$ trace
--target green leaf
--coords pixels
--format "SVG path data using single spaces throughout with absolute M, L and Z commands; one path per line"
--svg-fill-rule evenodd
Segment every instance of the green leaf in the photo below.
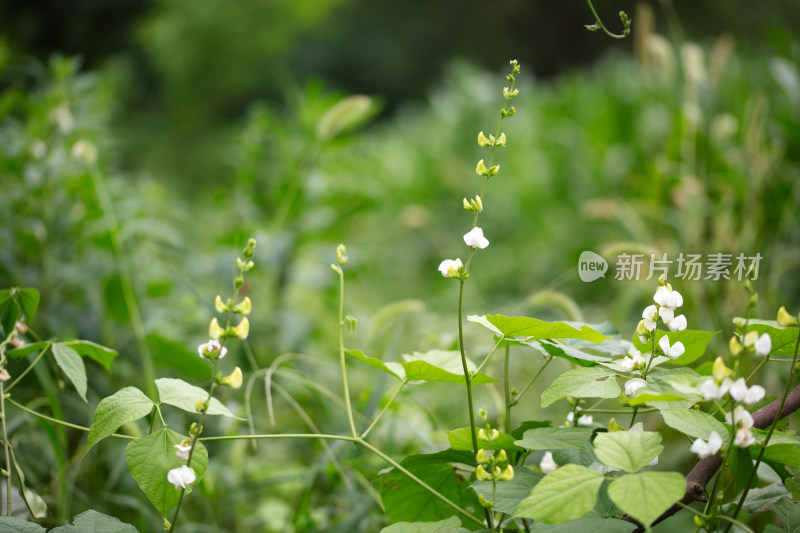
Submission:
M 166 517 L 167 513 L 177 504 L 181 492 L 167 480 L 169 470 L 185 465 L 186 461 L 176 456 L 174 446 L 180 443 L 186 438 L 168 428 L 163 428 L 147 436 L 130 442 L 126 449 L 127 464 L 132 476 L 144 493 L 162 515 Z M 208 465 L 208 454 L 206 448 L 201 442 L 196 442 L 192 457 L 191 466 L 197 477 L 196 482 L 187 488 L 187 492 L 201 480 Z
M 781 520 L 783 524 L 783 531 L 787 533 L 800 533 L 800 503 L 796 503 L 786 499 L 781 499 L 775 506 L 775 512 Z
M 155 334 L 150 334 L 146 340 L 152 356 L 153 363 L 158 366 L 179 370 L 182 376 L 201 380 L 208 379 L 210 372 L 210 368 L 207 361 L 199 357 L 197 351 L 187 348 L 183 343 L 172 341 Z
M 31 324 L 33 323 L 40 299 L 40 295 L 38 290 L 31 288 L 25 288 L 23 289 L 16 289 L 16 298 L 26 319 L 26 323 Z
M 0 533 L 45 533 L 45 529 L 37 524 L 18 518 L 12 517 L 0 516 Z
M 316 133 L 318 139 L 322 141 L 327 141 L 335 137 L 341 133 L 353 129 L 367 121 L 376 109 L 371 97 L 363 95 L 354 95 L 344 98 L 335 104 L 325 113 L 317 124 Z
M 743 505 L 743 509 L 750 513 L 762 512 L 773 508 L 776 502 L 784 498 L 790 498 L 791 494 L 781 482 L 776 482 L 763 487 L 751 489 L 747 496 Z
M 558 468 L 544 477 L 532 490 L 529 496 L 520 502 L 514 516 L 534 519 L 549 523 L 561 523 L 581 517 L 590 511 L 594 507 L 597 497 L 597 493 L 604 479 L 602 474 L 594 470 L 584 467 L 570 464 Z
M 680 400 L 670 400 L 660 401 L 653 399 L 646 401 L 649 405 L 660 410 L 667 409 L 689 409 L 698 401 L 703 399 L 698 386 L 705 379 L 690 368 L 682 367 L 656 372 L 648 376 L 648 385 L 644 390 L 648 390 L 655 395 L 674 395 L 684 399 Z M 635 402 L 637 398 L 631 400 Z
M 522 449 L 514 444 L 515 440 L 511 435 L 499 432 L 499 436 L 490 443 L 486 440 L 478 438 L 478 448 L 489 450 L 499 450 L 504 449 L 518 451 L 522 451 Z M 471 428 L 467 427 L 447 432 L 451 448 L 455 450 L 473 450 L 471 432 Z
M 85 366 L 81 357 L 73 348 L 63 343 L 55 343 L 52 347 L 52 351 L 55 361 L 75 387 L 84 402 L 86 402 L 87 380 Z
M 640 473 L 625 475 L 614 480 L 609 487 L 609 495 L 614 503 L 625 512 L 646 526 L 650 525 L 664 512 L 684 496 L 686 485 L 684 477 L 676 472 L 644 472 Z
M 798 327 L 785 327 L 778 326 L 776 321 L 770 321 L 751 319 L 748 322 L 748 331 L 757 331 L 759 335 L 766 333 L 770 335 L 772 343 L 770 355 L 792 356 L 794 353 L 794 349 L 798 336 Z M 739 320 L 746 320 L 740 317 L 733 319 L 735 321 Z
M 382 529 L 380 533 L 466 533 L 470 530 L 461 527 L 461 521 L 458 517 L 454 516 L 444 520 L 433 522 L 401 522 L 393 524 Z
M 32 353 L 37 352 L 44 349 L 48 347 L 51 343 L 50 341 L 41 341 L 34 343 L 28 344 L 19 348 L 13 349 L 6 352 L 11 358 L 15 359 L 19 359 L 24 357 Z
M 90 429 L 86 454 L 98 442 L 114 433 L 120 426 L 144 417 L 151 412 L 155 403 L 136 387 L 126 387 L 100 401 L 95 411 L 93 424 Z
M 592 428 L 580 427 L 561 428 L 555 427 L 546 427 L 544 428 L 536 428 L 528 430 L 523 434 L 523 439 L 514 442 L 515 444 L 529 450 L 535 451 L 542 450 L 573 449 L 585 449 L 585 443 L 591 436 L 592 432 Z
M 160 402 L 172 405 L 190 413 L 197 413 L 196 405 L 198 399 L 205 401 L 208 397 L 208 392 L 198 387 L 192 385 L 182 380 L 173 378 L 160 378 L 155 381 L 159 394 Z M 212 397 L 206 414 L 211 415 L 221 415 L 236 418 L 220 401 Z
M 110 370 L 113 362 L 118 355 L 117 351 L 86 340 L 70 340 L 59 343 L 70 347 L 81 356 L 89 357 L 103 366 L 107 371 Z
M 460 352 L 455 351 L 432 350 L 424 353 L 416 352 L 412 354 L 404 354 L 402 366 L 408 380 L 421 380 L 435 382 L 446 382 L 464 384 L 465 380 Z M 472 385 L 491 383 L 497 380 L 479 372 L 472 379 Z M 467 367 L 470 372 L 474 372 L 478 368 L 467 358 Z
M 789 444 L 780 444 L 767 447 L 764 452 L 763 459 L 765 461 L 791 466 L 796 468 L 800 468 L 800 450 L 795 445 Z M 749 448 L 751 455 L 755 456 L 758 454 L 759 446 L 753 446 Z
M 612 518 L 602 518 L 594 516 L 588 516 L 561 524 L 554 525 L 550 525 L 538 522 L 533 525 L 532 533 L 583 533 L 587 532 L 594 533 L 629 533 L 636 529 L 636 525 L 630 522 Z
M 793 430 L 783 430 L 785 431 L 775 430 L 772 435 L 767 446 L 772 446 L 784 444 L 789 444 L 800 445 L 800 439 Z M 751 430 L 755 438 L 759 441 L 764 441 L 768 433 L 768 430 L 761 430 L 753 427 Z
M 110 516 L 91 510 L 89 510 L 75 517 L 72 526 L 68 523 L 53 529 L 49 533 L 138 533 L 137 529 L 131 525 L 120 521 L 115 517 Z
M 727 463 L 734 480 L 734 487 L 736 491 L 740 491 L 746 487 L 752 473 L 754 466 L 749 450 L 736 447 L 729 452 L 727 458 Z M 757 479 L 753 479 L 753 486 L 757 481 Z
M 385 362 L 379 359 L 365 355 L 360 350 L 345 350 L 345 353 L 377 369 L 387 373 L 395 377 L 401 381 L 405 379 L 405 370 L 402 364 L 395 362 Z
M 582 397 L 616 398 L 622 393 L 614 377 L 616 373 L 603 367 L 597 367 L 586 367 L 574 369 L 560 375 L 543 393 L 541 399 L 541 406 L 545 407 L 567 396 Z
M 46 504 L 41 496 L 26 485 L 24 472 L 20 466 L 12 449 L 10 454 L 12 463 L 14 470 L 18 477 L 19 485 L 19 491 L 31 515 L 35 518 L 43 518 L 47 515 L 48 509 Z
M 528 341 L 521 343 L 542 351 L 548 355 L 569 360 L 583 366 L 588 366 L 595 363 L 612 361 L 610 356 L 594 354 L 585 350 L 572 347 L 557 342 L 544 339 Z
M 403 473 L 394 468 L 381 476 L 379 490 L 387 514 L 391 523 L 402 522 L 432 522 L 451 517 L 454 512 L 452 508 L 433 495 Z M 436 490 L 464 509 L 482 510 L 480 504 L 474 491 L 470 490 L 469 483 L 465 477 L 457 472 L 451 463 L 455 461 L 462 462 L 474 461 L 472 454 L 465 452 L 449 453 L 417 454 L 408 456 L 402 461 L 401 465 Z M 477 529 L 477 524 L 470 520 L 465 520 L 465 527 Z
M 723 442 L 727 442 L 730 435 L 725 425 L 714 417 L 704 412 L 691 409 L 665 409 L 660 411 L 665 423 L 669 426 L 693 438 L 701 438 L 707 441 L 711 433 L 715 431 L 722 437 Z
M 662 438 L 658 432 L 628 431 L 615 431 L 617 432 L 598 433 L 593 442 L 595 455 L 601 463 L 629 472 L 636 472 L 645 466 L 663 451 Z
M 516 466 L 514 469 L 514 475 L 513 480 L 497 483 L 494 495 L 494 510 L 512 515 L 514 514 L 520 502 L 531 494 L 531 489 L 546 475 L 541 473 L 532 471 L 522 466 Z M 492 481 L 475 481 L 472 486 L 477 493 L 483 495 L 487 501 L 492 501 L 493 485 Z
M 527 317 L 509 317 L 501 315 L 486 316 L 486 320 L 506 337 L 524 337 L 540 339 L 571 338 L 584 340 L 598 343 L 610 337 L 606 336 L 585 324 L 565 322 L 549 322 Z
M 667 335 L 671 345 L 679 341 L 683 343 L 685 350 L 684 354 L 676 359 L 668 361 L 670 364 L 683 365 L 690 364 L 703 356 L 710 341 L 718 332 L 710 332 L 698 330 L 688 330 L 671 332 L 667 332 L 659 330 L 656 336 L 656 346 L 661 337 Z M 634 346 L 643 353 L 650 352 L 652 347 L 651 342 L 644 344 L 639 340 L 638 335 L 634 334 L 633 339 Z

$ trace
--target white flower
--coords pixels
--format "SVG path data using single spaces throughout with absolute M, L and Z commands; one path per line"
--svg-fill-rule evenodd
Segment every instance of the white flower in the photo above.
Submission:
M 627 354 L 619 363 L 627 372 L 631 372 L 636 366 L 644 363 L 644 359 L 642 355 L 639 351 L 633 348 L 629 352 L 630 358 Z
M 765 394 L 765 389 L 759 385 L 754 385 L 748 389 L 744 378 L 739 378 L 730 386 L 730 394 L 733 399 L 738 402 L 742 402 L 748 405 L 753 405 L 762 399 Z
M 671 331 L 684 331 L 687 327 L 687 320 L 685 315 L 679 315 L 668 322 L 668 326 Z
M 481 228 L 476 226 L 466 234 L 463 236 L 464 241 L 468 246 L 475 247 L 482 249 L 486 248 L 489 244 L 489 242 L 484 236 L 483 232 Z
M 638 378 L 634 378 L 625 383 L 625 395 L 629 397 L 634 397 L 638 389 L 645 387 L 647 383 L 644 379 Z
M 574 420 L 574 412 L 569 412 L 567 415 L 566 419 L 568 423 L 568 424 L 572 424 Z
M 73 158 L 82 163 L 89 165 L 94 164 L 97 159 L 97 149 L 93 143 L 85 139 L 79 139 L 73 146 L 71 151 Z
M 753 427 L 754 421 L 750 412 L 746 410 L 743 406 L 737 405 L 733 412 L 734 413 L 726 413 L 725 418 L 727 423 L 738 428 L 748 429 Z
M 659 306 L 666 307 L 672 310 L 683 305 L 683 299 L 681 294 L 677 291 L 672 290 L 671 286 L 660 286 L 656 292 L 653 299 Z
M 578 418 L 577 425 L 580 426 L 584 426 L 591 425 L 593 421 L 593 417 L 590 415 L 583 415 Z
M 731 388 L 732 382 L 729 378 L 725 378 L 721 384 L 717 384 L 714 379 L 709 379 L 703 382 L 699 388 L 705 399 L 721 399 L 729 390 Z
M 540 462 L 539 466 L 542 472 L 546 474 L 551 472 L 558 468 L 558 466 L 553 459 L 552 452 L 547 451 Z
M 674 310 L 668 307 L 663 306 L 659 308 L 659 315 L 665 324 L 669 324 L 674 318 Z
M 184 465 L 178 468 L 171 469 L 168 473 L 167 477 L 168 481 L 174 485 L 176 489 L 186 489 L 186 486 L 196 481 L 196 474 L 189 466 Z
M 447 259 L 441 262 L 438 269 L 444 277 L 454 278 L 459 276 L 459 269 L 463 266 L 460 258 L 453 260 Z
M 719 450 L 723 443 L 721 436 L 715 431 L 710 434 L 708 442 L 705 441 L 699 438 L 692 444 L 690 451 L 698 455 L 701 459 L 716 454 Z
M 742 427 L 744 428 L 739 428 L 736 432 L 734 440 L 734 445 L 741 447 L 748 447 L 756 443 L 756 439 L 754 437 L 750 428 L 746 428 Z
M 185 440 L 178 444 L 174 445 L 174 447 L 177 451 L 176 452 L 176 456 L 182 459 L 187 460 L 189 459 L 189 455 L 192 449 L 189 440 L 185 438 Z
M 659 345 L 664 353 L 664 355 L 671 359 L 676 359 L 685 353 L 685 348 L 683 343 L 679 341 L 670 346 L 668 336 L 665 335 L 659 339 Z
M 227 353 L 227 349 L 220 344 L 218 340 L 211 340 L 198 346 L 198 352 L 200 357 L 211 358 L 216 358 L 220 359 L 224 357 Z
M 771 337 L 766 332 L 756 339 L 754 343 L 754 348 L 757 355 L 766 356 L 770 354 L 772 346 Z
M 657 323 L 658 311 L 657 307 L 654 305 L 650 305 L 643 310 L 642 316 L 644 323 L 645 328 L 649 331 L 653 331 L 656 327 Z

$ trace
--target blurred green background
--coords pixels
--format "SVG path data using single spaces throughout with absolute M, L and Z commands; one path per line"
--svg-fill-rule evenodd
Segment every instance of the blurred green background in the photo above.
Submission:
M 340 409 L 304 379 L 338 390 L 336 374 L 336 280 L 329 267 L 339 242 L 348 245 L 347 312 L 360 321 L 346 344 L 390 361 L 412 350 L 452 347 L 455 337 L 456 286 L 435 271 L 439 261 L 467 253 L 460 239 L 470 224 L 460 199 L 479 193 L 477 131 L 495 131 L 508 59 L 517 58 L 522 66 L 515 115 L 504 124 L 509 144 L 497 154 L 502 173 L 490 183 L 480 223 L 492 245 L 476 255 L 466 297 L 467 314 L 524 314 L 546 319 L 610 320 L 629 338 L 655 288 L 655 281 L 615 281 L 613 259 L 619 252 L 727 254 L 763 255 L 757 285 L 760 315 L 770 319 L 781 304 L 795 311 L 800 300 L 798 203 L 800 196 L 800 3 L 777 0 L 754 7 L 751 1 L 598 1 L 596 7 L 611 31 L 619 31 L 619 9 L 633 17 L 633 35 L 621 42 L 583 28 L 594 21 L 584 2 L 284 0 L 77 0 L 73 2 L 2 0 L 0 9 L 0 286 L 36 286 L 44 299 L 35 326 L 42 336 L 91 338 L 121 351 L 110 375 L 92 366 L 88 407 L 64 389 L 40 409 L 62 408 L 68 420 L 89 426 L 96 401 L 126 385 L 147 388 L 143 360 L 153 360 L 156 374 L 207 379 L 191 351 L 204 337 L 215 294 L 228 294 L 236 252 L 250 235 L 258 238 L 257 265 L 246 288 L 254 303 L 249 349 L 228 356 L 249 375 L 291 351 L 281 383 L 327 432 L 346 428 Z M 195 531 L 377 531 L 383 519 L 376 503 L 360 496 L 382 465 L 349 448 L 340 452 L 347 475 L 333 468 L 317 443 L 302 441 L 251 448 L 243 445 L 209 447 L 213 464 L 199 495 L 186 502 Z M 159 527 L 157 518 L 126 473 L 120 443 L 105 444 L 81 462 L 82 434 L 61 433 L 64 457 L 40 438 L 42 427 L 19 419 L 16 438 L 30 458 L 31 482 L 52 505 L 55 524 L 89 506 L 117 515 L 146 531 Z M 460 395 L 427 386 L 414 391 L 377 436 L 386 449 L 396 453 L 443 447 L 443 432 L 462 411 Z M 746 292 L 737 280 L 674 282 L 685 297 L 690 328 L 720 330 L 713 353 L 725 347 L 733 317 L 745 313 Z M 256 431 L 308 431 L 287 403 L 276 400 L 277 427 L 267 423 L 260 380 L 253 397 Z M 354 364 L 354 399 L 368 413 L 377 408 L 391 386 Z M 577 260 L 582 250 L 595 250 L 612 262 L 607 277 L 588 284 L 578 279 Z M 73 157 L 73 145 L 83 138 L 98 147 L 98 174 Z M 533 375 L 540 361 L 531 352 L 517 361 L 519 376 Z M 19 394 L 38 402 L 41 376 L 30 376 Z M 477 355 L 492 345 L 478 328 L 467 328 Z M 329 127 L 348 102 L 352 121 L 341 132 Z M 553 416 L 532 400 L 516 418 Z M 498 395 L 485 387 L 477 402 L 497 410 Z M 208 432 L 246 432 L 248 426 L 219 424 Z M 228 393 L 228 402 L 243 409 L 242 393 Z M 99 200 L 107 190 L 116 223 Z M 768 375 L 764 386 L 779 386 L 780 375 Z M 56 390 L 64 381 L 52 370 Z

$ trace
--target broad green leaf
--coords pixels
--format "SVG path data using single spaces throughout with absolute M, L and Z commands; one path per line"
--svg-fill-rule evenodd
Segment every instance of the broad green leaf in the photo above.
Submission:
M 622 392 L 614 377 L 616 373 L 603 367 L 593 367 L 577 368 L 560 375 L 543 393 L 541 399 L 541 406 L 545 407 L 567 396 L 581 397 L 615 398 Z
M 208 397 L 208 392 L 198 387 L 192 385 L 182 380 L 173 378 L 160 378 L 155 381 L 159 394 L 160 402 L 175 406 L 185 411 L 193 413 L 197 413 L 196 405 L 198 399 L 205 401 Z M 215 398 L 211 398 L 207 415 L 221 415 L 236 418 L 220 401 Z
M 532 471 L 522 466 L 514 467 L 514 478 L 511 480 L 497 483 L 496 489 L 494 495 L 494 510 L 512 515 L 514 514 L 520 502 L 531 494 L 531 489 L 546 475 L 541 473 Z M 492 501 L 493 485 L 491 481 L 475 481 L 472 486 L 477 493 L 483 495 L 487 501 Z
M 68 379 L 72 382 L 82 399 L 86 402 L 87 380 L 85 366 L 82 359 L 78 353 L 71 347 L 62 343 L 54 343 L 52 347 L 52 353 L 57 364 L 64 372 Z
M 461 527 L 461 521 L 456 515 L 444 520 L 433 522 L 401 522 L 393 524 L 382 529 L 380 533 L 466 533 L 470 530 Z
M 725 425 L 714 417 L 704 412 L 692 409 L 665 409 L 660 411 L 665 423 L 669 426 L 693 438 L 701 438 L 707 441 L 711 433 L 715 431 L 722 437 L 723 442 L 727 442 L 730 435 Z
M 122 522 L 115 517 L 110 516 L 91 510 L 89 510 L 73 518 L 73 526 L 68 523 L 53 529 L 49 533 L 138 533 L 138 530 L 132 525 Z
M 393 468 L 381 476 L 379 490 L 387 514 L 391 523 L 402 522 L 431 522 L 451 517 L 454 513 L 453 509 L 434 496 L 402 472 Z M 471 452 L 418 454 L 408 456 L 400 463 L 403 467 L 464 509 L 473 509 L 476 513 L 482 509 L 476 495 L 470 488 L 467 479 L 456 471 L 452 465 L 454 461 L 464 462 L 475 461 Z M 462 517 L 464 527 L 475 529 L 480 527 L 475 522 Z
M 470 315 L 466 317 L 468 321 L 478 324 L 488 329 L 493 332 L 496 336 L 501 337 L 503 336 L 503 332 L 498 329 L 498 328 L 488 321 L 486 315 Z
M 387 373 L 401 380 L 401 381 L 405 379 L 405 370 L 402 364 L 395 362 L 384 362 L 379 359 L 365 355 L 360 350 L 345 350 L 345 353 L 377 369 Z
M 800 503 L 796 503 L 786 499 L 782 499 L 775 504 L 775 512 L 781 520 L 783 525 L 783 531 L 787 533 L 800 533 Z
M 621 516 L 625 514 L 611 499 L 608 493 L 608 488 L 615 478 L 610 478 L 606 477 L 603 482 L 598 493 L 598 498 L 594 510 L 604 516 Z
M 541 350 L 551 356 L 563 358 L 575 362 L 583 361 L 591 363 L 604 362 L 609 362 L 612 357 L 605 355 L 600 355 L 592 353 L 586 350 L 573 347 L 553 341 L 543 339 L 538 340 L 528 341 L 521 343 Z M 577 363 L 583 366 L 590 366 L 587 364 Z
M 664 512 L 684 496 L 686 485 L 684 477 L 676 472 L 644 472 L 640 473 L 625 475 L 614 480 L 609 487 L 609 495 L 617 506 L 631 516 L 646 526 L 650 525 Z
M 703 356 L 710 341 L 718 332 L 710 332 L 699 330 L 688 330 L 671 332 L 667 332 L 659 330 L 656 336 L 656 347 L 661 337 L 667 335 L 671 345 L 679 341 L 683 343 L 685 349 L 685 353 L 676 359 L 669 361 L 669 364 L 686 365 L 691 363 Z M 650 352 L 652 348 L 652 341 L 645 344 L 639 340 L 638 335 L 634 334 L 633 339 L 634 346 L 643 353 Z
M 734 490 L 738 492 L 746 487 L 750 479 L 754 466 L 749 450 L 736 447 L 731 449 L 727 456 L 727 463 L 732 475 L 734 483 Z M 754 485 L 757 479 L 753 479 Z
M 789 444 L 800 445 L 800 439 L 793 430 L 783 430 L 785 431 L 775 430 L 773 433 L 769 441 L 768 446 L 772 446 L 784 444 Z M 759 441 L 764 441 L 769 431 L 752 428 L 751 430 L 755 438 Z
M 473 450 L 471 432 L 471 428 L 467 427 L 447 432 L 451 448 L 455 450 Z M 510 435 L 499 432 L 499 437 L 491 442 L 478 438 L 478 448 L 489 450 L 498 450 L 502 449 L 518 451 L 522 451 L 522 449 L 514 444 L 515 439 Z
M 630 533 L 636 529 L 636 525 L 630 522 L 612 518 L 602 518 L 594 516 L 587 516 L 582 518 L 561 524 L 554 525 L 550 525 L 538 522 L 534 524 L 532 531 L 534 533 Z
M 0 533 L 45 533 L 45 529 L 37 524 L 15 517 L 0 516 Z
M 564 322 L 549 322 L 527 317 L 509 317 L 502 315 L 489 315 L 485 319 L 506 337 L 524 337 L 540 339 L 571 338 L 580 339 L 593 342 L 601 342 L 609 337 L 584 324 Z
M 26 323 L 31 324 L 34 320 L 36 311 L 39 305 L 40 297 L 38 290 L 31 288 L 26 288 L 22 289 L 16 289 L 16 298 L 26 319 Z
M 590 445 L 588 449 L 574 449 L 568 448 L 553 450 L 552 455 L 554 461 L 557 465 L 562 466 L 568 464 L 575 464 L 588 467 L 597 461 L 591 448 L 593 448 Z
M 666 405 L 673 408 L 677 405 L 686 405 L 679 402 L 688 402 L 685 394 L 675 389 L 670 381 L 658 378 L 658 374 L 664 374 L 665 372 L 653 373 L 649 378 L 646 386 L 636 391 L 635 396 L 627 399 L 629 405 L 634 406 L 655 403 L 662 406 Z M 693 390 L 695 391 L 688 393 L 693 397 L 700 397 L 697 389 Z
M 602 474 L 594 470 L 584 467 L 570 464 L 558 468 L 544 477 L 532 490 L 529 496 L 520 502 L 514 516 L 533 519 L 552 524 L 566 522 L 583 516 L 594 507 L 597 497 L 597 493 L 604 479 Z
M 15 359 L 19 359 L 28 355 L 32 353 L 37 352 L 46 348 L 53 343 L 50 341 L 43 341 L 39 342 L 33 343 L 5 352 L 12 358 Z
M 524 434 L 522 439 L 514 442 L 515 444 L 531 451 L 545 450 L 570 449 L 584 449 L 586 441 L 590 438 L 592 432 L 592 428 L 580 427 L 561 428 L 555 427 L 546 427 L 527 430 Z
M 411 380 L 420 380 L 436 382 L 465 383 L 463 368 L 460 353 L 456 351 L 433 350 L 422 353 L 404 354 L 402 366 L 405 371 L 406 379 Z M 479 372 L 472 379 L 472 385 L 491 383 L 497 380 Z M 469 372 L 473 372 L 478 368 L 467 358 L 467 367 Z
M 791 498 L 791 493 L 786 489 L 782 483 L 773 483 L 764 487 L 751 489 L 747 496 L 743 505 L 743 509 L 750 513 L 760 512 L 772 509 L 776 502 L 784 498 Z
M 14 470 L 17 475 L 19 484 L 19 492 L 23 499 L 31 515 L 35 518 L 43 518 L 47 516 L 48 508 L 44 500 L 38 493 L 27 487 L 24 472 L 17 461 L 16 456 L 12 448 L 10 455 Z
M 152 359 L 154 364 L 160 367 L 166 367 L 179 370 L 182 376 L 201 380 L 208 379 L 210 372 L 208 361 L 199 357 L 197 351 L 187 348 L 183 343 L 170 340 L 154 334 L 147 336 L 147 343 L 152 355 Z
M 322 141 L 327 141 L 335 137 L 340 133 L 350 130 L 366 122 L 376 110 L 373 101 L 369 96 L 363 95 L 355 95 L 344 98 L 335 104 L 325 113 L 317 124 L 316 133 L 318 139 Z
M 141 489 L 154 505 L 159 512 L 164 516 L 177 504 L 181 491 L 177 489 L 167 479 L 168 472 L 172 469 L 185 465 L 186 461 L 176 456 L 174 446 L 180 443 L 186 438 L 168 428 L 163 428 L 147 436 L 130 442 L 126 449 L 127 464 L 132 476 Z M 196 442 L 192 457 L 191 466 L 197 477 L 195 483 L 187 487 L 187 492 L 201 480 L 208 465 L 208 454 L 206 448 L 201 442 Z
M 662 438 L 658 432 L 628 431 L 617 431 L 605 433 L 598 433 L 593 442 L 595 455 L 601 463 L 629 472 L 636 472 L 645 466 L 663 451 Z
M 699 385 L 705 379 L 690 368 L 680 367 L 653 373 L 648 378 L 648 388 L 656 394 L 672 394 L 684 398 L 683 400 L 668 400 L 664 401 L 648 400 L 649 405 L 660 410 L 667 409 L 689 409 L 698 401 L 702 399 L 702 395 L 699 391 Z
M 769 446 L 764 450 L 763 460 L 768 462 L 781 464 L 791 466 L 796 468 L 800 468 L 800 450 L 797 446 L 790 444 L 780 444 L 773 446 Z M 759 446 L 751 446 L 750 451 L 754 458 L 758 455 Z
M 153 401 L 137 388 L 133 387 L 126 387 L 100 401 L 95 411 L 92 425 L 90 429 L 86 454 L 98 442 L 114 433 L 118 428 L 125 424 L 139 419 L 150 413 L 155 405 Z
M 514 438 L 518 440 L 523 438 L 525 432 L 531 429 L 539 428 L 544 427 L 549 427 L 553 424 L 549 421 L 536 421 L 530 420 L 522 422 L 516 429 L 512 430 L 511 434 Z
M 760 335 L 764 333 L 769 334 L 772 342 L 772 346 L 770 355 L 778 355 L 789 356 L 793 355 L 799 331 L 797 327 L 785 327 L 778 326 L 776 321 L 768 321 L 764 320 L 750 319 L 748 322 L 748 331 L 757 331 Z M 744 320 L 742 317 L 736 317 L 733 322 Z
M 89 357 L 103 366 L 107 371 L 110 370 L 113 362 L 118 355 L 117 351 L 86 340 L 70 340 L 59 343 L 70 347 L 81 356 Z

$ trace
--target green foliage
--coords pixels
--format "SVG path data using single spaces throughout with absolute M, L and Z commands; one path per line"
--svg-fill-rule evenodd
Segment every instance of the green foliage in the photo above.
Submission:
M 675 472 L 641 472 L 641 473 L 625 475 L 613 481 L 610 485 L 608 491 L 611 498 L 618 507 L 647 526 L 650 524 L 684 495 L 686 484 L 684 477 L 680 474 Z
M 546 476 L 534 487 L 529 496 L 520 502 L 516 511 L 516 516 L 528 517 L 550 524 L 566 522 L 583 516 L 594 507 L 597 497 L 597 493 L 603 481 L 603 474 L 582 466 L 569 464 L 557 469 Z
M 593 442 L 595 455 L 602 463 L 627 472 L 635 472 L 643 468 L 660 454 L 664 448 L 661 442 L 662 438 L 658 432 L 642 431 L 618 431 L 606 433 L 599 433 Z
M 156 382 L 160 402 L 174 406 L 191 413 L 195 413 L 199 412 L 197 406 L 198 400 L 205 401 L 208 396 L 208 392 L 198 387 L 192 385 L 180 379 L 170 378 L 159 378 Z M 210 400 L 207 414 L 212 415 L 222 415 L 228 417 L 236 418 L 234 414 L 223 404 L 217 399 L 212 397 Z
M 587 368 L 578 368 L 567 372 L 558 377 L 542 394 L 541 405 L 545 407 L 561 399 L 569 396 L 580 397 L 589 397 L 610 398 L 619 397 L 620 389 L 614 378 L 615 373 L 602 367 L 589 367 Z
M 461 527 L 461 521 L 457 516 L 434 522 L 416 522 L 412 523 L 406 522 L 399 522 L 382 529 L 380 533 L 465 533 L 470 531 Z
M 555 427 L 546 427 L 542 428 L 536 428 L 525 431 L 522 439 L 514 442 L 519 446 L 532 451 L 543 450 L 574 449 L 584 449 L 586 442 L 592 434 L 592 428 L 576 427 L 563 428 Z
M 498 484 L 493 490 L 493 483 L 488 481 L 476 481 L 472 486 L 478 494 L 482 495 L 487 501 L 491 501 L 494 497 L 494 510 L 505 513 L 510 515 L 514 515 L 520 502 L 529 496 L 533 488 L 544 476 L 544 474 L 530 470 L 524 467 L 518 467 L 514 469 L 514 477 L 512 480 Z
M 96 444 L 113 433 L 121 426 L 139 419 L 150 413 L 155 405 L 151 399 L 135 387 L 125 387 L 112 395 L 101 400 L 94 413 L 94 421 L 90 429 L 87 446 L 87 452 Z

